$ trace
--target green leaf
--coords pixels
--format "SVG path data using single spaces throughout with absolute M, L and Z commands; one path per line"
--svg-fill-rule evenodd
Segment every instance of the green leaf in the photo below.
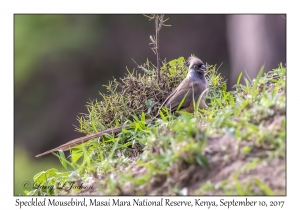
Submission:
M 177 61 L 176 59 L 173 60 L 168 62 L 168 64 L 172 67 L 176 65 Z
M 207 93 L 208 89 L 207 87 L 201 94 L 198 99 L 196 105 L 196 107 L 194 107 L 194 111 L 197 111 L 200 104 L 202 98 L 206 91 Z
M 233 95 L 229 92 L 228 98 L 229 97 L 230 104 L 233 108 L 235 105 L 235 103 Z
M 94 120 L 91 121 L 92 125 L 92 126 L 95 132 L 98 132 L 97 128 L 96 128 Z
M 106 127 L 101 123 L 99 123 L 99 125 L 101 129 L 101 131 L 107 130 L 106 129 Z
M 237 85 L 240 84 L 240 80 L 241 78 L 243 73 L 241 72 L 238 77 L 237 84 Z
M 259 82 L 264 70 L 264 64 L 260 69 L 260 71 L 258 73 L 254 83 L 253 88 L 255 90 Z
M 246 146 L 242 148 L 242 153 L 245 154 L 249 154 L 251 152 L 252 148 L 251 146 Z
M 108 160 L 111 160 L 113 156 L 113 153 L 114 155 L 116 148 L 117 150 L 117 144 L 118 146 L 119 139 L 116 140 L 118 141 L 115 141 L 113 146 L 111 150 L 110 151 L 108 158 Z
M 209 167 L 209 163 L 206 157 L 204 156 L 200 153 L 198 153 L 196 157 L 196 160 L 199 165 L 203 167 L 208 169 Z
M 257 178 L 254 178 L 254 181 L 257 186 L 263 190 L 266 195 L 271 195 L 271 196 L 275 195 L 271 188 L 266 184 Z
M 63 151 L 61 150 L 57 151 L 59 152 L 59 159 L 62 165 L 65 169 L 65 170 L 69 170 L 68 169 L 66 158 Z
M 146 113 L 142 112 L 141 121 L 145 121 L 145 114 Z
M 35 175 L 33 179 L 35 180 L 33 181 L 42 185 L 48 181 L 46 180 L 50 179 L 48 178 L 52 176 L 57 177 L 58 170 L 54 168 L 50 169 L 46 171 L 43 171 Z
M 163 121 L 167 121 L 167 120 L 165 116 L 161 110 L 159 110 L 160 117 L 161 117 Z
M 31 191 L 25 190 L 24 193 L 29 196 L 33 196 L 37 194 L 38 190 L 39 189 L 35 189 Z
M 236 173 L 235 175 L 234 173 L 233 178 L 235 181 L 235 187 L 237 191 L 240 196 L 244 196 L 245 194 L 243 189 L 238 179 L 238 175 Z
M 186 97 L 189 92 L 188 90 L 184 97 L 181 101 L 179 105 L 178 106 L 176 111 L 180 110 L 180 109 L 182 105 L 185 100 Z
M 71 156 L 72 162 L 72 163 L 76 163 L 78 160 L 78 159 L 82 157 L 83 153 L 81 150 L 76 148 L 77 149 L 72 149 L 72 153 L 71 151 L 72 155 Z
M 227 87 L 226 83 L 225 83 L 219 88 L 223 91 L 226 91 Z

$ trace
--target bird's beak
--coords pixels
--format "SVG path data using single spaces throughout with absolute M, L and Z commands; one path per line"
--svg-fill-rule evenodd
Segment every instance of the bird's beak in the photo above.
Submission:
M 200 68 L 200 70 L 203 74 L 207 69 L 206 65 L 202 64 Z

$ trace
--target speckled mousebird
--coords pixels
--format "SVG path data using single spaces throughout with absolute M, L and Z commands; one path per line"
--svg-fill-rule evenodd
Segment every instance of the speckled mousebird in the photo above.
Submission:
M 194 105 L 202 94 L 202 96 L 200 100 L 199 107 L 203 109 L 207 107 L 205 101 L 207 93 L 207 81 L 204 75 L 207 68 L 201 60 L 194 56 L 188 58 L 189 67 L 189 71 L 186 77 L 179 85 L 165 100 L 162 104 L 161 107 L 165 106 L 170 109 L 171 113 L 177 110 L 184 110 L 191 113 L 194 112 Z M 66 143 L 55 148 L 40 154 L 35 157 L 42 156 L 46 154 L 60 150 L 68 150 L 91 139 L 100 137 L 106 134 L 116 133 L 121 132 L 123 126 L 119 126 L 112 128 L 93 134 L 72 140 Z M 153 118 L 146 120 L 148 123 L 154 120 L 159 115 L 157 114 L 155 118 Z M 178 108 L 181 102 L 181 106 Z
M 206 88 L 207 90 L 207 81 L 204 75 L 205 71 L 206 71 L 206 67 L 202 61 L 198 58 L 194 56 L 188 58 L 189 68 L 188 73 L 186 77 L 174 91 L 167 97 L 165 101 L 162 105 L 166 106 L 166 107 L 170 108 L 171 112 L 176 111 L 182 100 L 184 101 L 179 108 L 180 110 L 184 110 L 191 113 L 194 112 L 194 102 L 198 102 L 197 101 L 203 92 L 203 95 L 198 106 L 203 109 L 207 107 L 205 101 L 207 93 Z

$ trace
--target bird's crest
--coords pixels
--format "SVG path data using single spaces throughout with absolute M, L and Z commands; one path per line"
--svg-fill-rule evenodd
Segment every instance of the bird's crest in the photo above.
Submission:
M 188 65 L 191 66 L 195 64 L 203 64 L 203 63 L 198 57 L 194 56 L 190 56 L 187 60 Z

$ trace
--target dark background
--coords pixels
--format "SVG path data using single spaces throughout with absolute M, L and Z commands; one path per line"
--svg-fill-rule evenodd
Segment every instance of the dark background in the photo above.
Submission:
M 132 58 L 139 64 L 145 63 L 147 57 L 152 63 L 156 63 L 156 58 L 149 45 L 150 41 L 149 36 L 155 34 L 155 23 L 142 15 L 28 15 L 16 14 L 14 18 L 14 128 L 15 164 L 15 194 L 22 193 L 21 183 L 26 180 L 30 181 L 35 173 L 54 167 L 59 168 L 59 161 L 51 155 L 37 159 L 33 157 L 39 153 L 83 135 L 74 131 L 74 125 L 78 125 L 76 118 L 78 114 L 87 112 L 85 105 L 89 100 L 100 99 L 99 91 L 105 91 L 103 85 L 107 84 L 109 79 L 122 77 L 126 72 L 126 67 L 131 71 L 137 67 Z M 280 62 L 286 65 L 286 15 L 277 14 L 275 15 L 165 15 L 169 20 L 165 23 L 172 26 L 162 28 L 160 34 L 160 45 L 161 59 L 171 60 L 182 56 L 187 57 L 194 54 L 207 63 L 221 65 L 219 70 L 227 80 L 229 89 L 235 83 L 240 72 L 246 71 L 250 77 L 255 77 L 261 66 L 265 64 L 265 71 L 276 68 Z

